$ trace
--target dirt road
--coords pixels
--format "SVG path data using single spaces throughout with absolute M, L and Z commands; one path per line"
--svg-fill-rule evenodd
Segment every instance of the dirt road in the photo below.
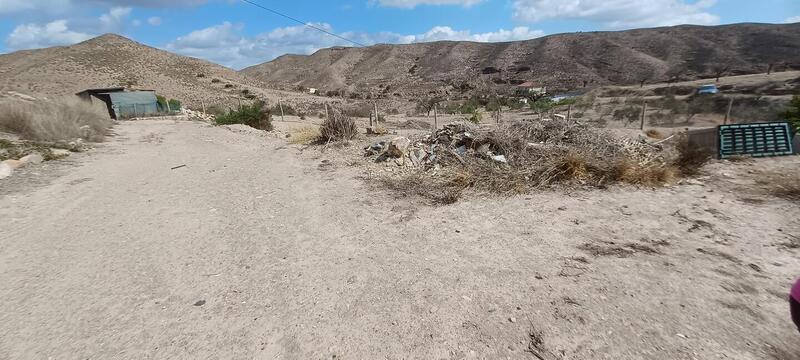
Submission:
M 360 168 L 343 165 L 333 154 L 287 146 L 282 138 L 188 122 L 148 121 L 117 125 L 118 137 L 58 169 L 34 168 L 3 184 L 0 199 L 0 300 L 0 359 L 331 359 L 473 359 L 798 359 L 800 336 L 790 323 L 786 295 L 793 277 L 800 275 L 798 203 L 768 198 L 759 200 L 703 185 L 686 185 L 657 190 L 623 188 L 604 191 L 534 194 L 507 199 L 475 196 L 451 206 L 429 207 L 413 199 L 394 199 L 389 193 L 371 192 L 360 178 Z

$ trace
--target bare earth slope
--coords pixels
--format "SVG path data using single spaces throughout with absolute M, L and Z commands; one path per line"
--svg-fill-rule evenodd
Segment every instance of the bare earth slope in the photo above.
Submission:
M 31 167 L 0 184 L 0 300 L 0 359 L 541 359 L 800 359 L 800 342 L 788 314 L 787 292 L 799 266 L 797 203 L 724 190 L 767 166 L 797 170 L 797 157 L 723 166 L 730 177 L 708 179 L 708 186 L 688 185 L 655 190 L 630 188 L 568 193 L 545 192 L 510 198 L 475 198 L 444 207 L 430 207 L 368 188 L 356 167 L 345 166 L 336 153 L 297 149 L 275 137 L 194 123 L 159 120 L 124 123 L 115 128 L 120 135 L 96 151 L 69 157 L 60 177 L 41 183 L 35 179 L 52 177 L 55 161 Z
M 208 104 L 230 102 L 228 93 L 246 88 L 263 87 L 261 83 L 225 67 L 198 59 L 182 56 L 147 46 L 117 35 L 107 34 L 75 45 L 17 52 L 0 56 L 0 91 L 7 90 L 19 91 L 23 93 L 49 95 L 68 95 L 90 88 L 129 85 L 138 88 L 155 90 L 168 97 L 182 100 L 186 105 L 199 107 L 201 100 Z M 225 84 L 231 84 L 235 88 L 225 89 Z M 213 78 L 220 81 L 212 83 Z
M 685 80 L 713 76 L 719 70 L 729 68 L 728 74 L 765 73 L 770 63 L 781 69 L 800 68 L 800 23 L 794 24 L 741 24 L 709 27 L 699 26 L 682 26 L 612 32 L 594 32 L 554 35 L 532 40 L 502 43 L 440 42 L 405 45 L 378 45 L 365 48 L 333 48 L 321 50 L 310 56 L 288 55 L 267 63 L 244 69 L 243 73 L 259 78 L 272 86 L 291 88 L 299 85 L 330 90 L 345 88 L 351 91 L 397 93 L 426 93 L 446 85 L 454 89 L 495 85 L 502 87 L 526 81 L 532 81 L 556 88 L 574 88 L 583 86 L 585 81 L 591 84 L 630 84 L 645 80 L 656 82 L 676 77 Z

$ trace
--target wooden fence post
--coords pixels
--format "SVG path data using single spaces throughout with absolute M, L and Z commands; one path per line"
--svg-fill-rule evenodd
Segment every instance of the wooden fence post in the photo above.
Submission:
M 438 121 L 437 110 L 437 106 L 438 105 L 434 104 L 433 113 L 434 111 L 434 129 L 435 131 L 438 130 Z
M 642 108 L 641 119 L 641 123 L 640 130 L 644 130 L 645 124 L 646 115 L 647 107 L 647 102 L 645 101 Z
M 571 120 L 571 116 L 572 104 L 570 104 L 568 105 L 567 118 L 567 122 L 570 122 Z
M 282 102 L 279 98 L 278 103 L 279 101 L 279 106 L 281 113 L 281 121 L 285 121 L 284 115 L 284 111 L 282 106 Z
M 374 108 L 376 124 L 376 127 L 379 126 L 379 116 L 377 102 L 378 101 L 374 102 Z
M 206 109 L 204 101 L 205 100 L 201 100 L 201 103 L 203 114 L 206 115 Z
M 731 97 L 729 101 L 723 124 L 728 124 L 729 120 L 730 122 L 730 117 L 733 103 L 734 101 L 733 97 Z
M 326 120 L 329 120 L 329 116 L 328 105 L 329 104 L 325 103 L 325 116 Z

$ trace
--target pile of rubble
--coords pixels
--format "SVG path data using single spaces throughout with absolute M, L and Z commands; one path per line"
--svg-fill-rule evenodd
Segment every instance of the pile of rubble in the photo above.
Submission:
M 461 158 L 471 155 L 501 163 L 508 163 L 506 156 L 495 151 L 489 143 L 480 143 L 472 131 L 465 124 L 449 124 L 431 134 L 415 140 L 404 137 L 398 137 L 388 140 L 383 140 L 364 148 L 366 157 L 373 157 L 376 164 L 393 160 L 399 166 L 417 167 L 422 166 L 433 166 L 437 164 L 441 154 L 446 153 Z
M 186 116 L 191 120 L 194 120 L 206 122 L 214 122 L 215 118 L 215 115 L 192 110 L 186 108 L 182 108 L 180 113 Z
M 606 157 L 623 157 L 638 165 L 646 165 L 664 161 L 662 149 L 644 141 L 621 137 L 596 129 L 577 124 L 570 124 L 557 120 L 521 122 L 496 128 L 482 128 L 460 123 L 449 124 L 429 135 L 417 138 L 398 137 L 378 142 L 365 148 L 365 156 L 373 158 L 376 163 L 380 163 L 394 161 L 397 166 L 418 167 L 432 167 L 440 164 L 443 156 L 463 163 L 469 159 L 479 159 L 498 164 L 507 164 L 514 158 L 517 166 L 527 166 L 532 162 L 538 162 L 565 154 L 578 152 L 601 158 Z

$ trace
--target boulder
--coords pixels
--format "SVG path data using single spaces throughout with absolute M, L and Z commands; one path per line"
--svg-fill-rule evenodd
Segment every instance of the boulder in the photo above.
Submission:
M 20 161 L 27 164 L 29 163 L 34 164 L 38 164 L 44 161 L 44 160 L 43 156 L 38 153 L 33 153 L 19 159 L 19 162 Z
M 387 148 L 386 153 L 389 157 L 400 158 L 404 157 L 407 153 L 410 144 L 410 140 L 405 137 L 398 137 L 389 141 Z
M 14 170 L 21 167 L 25 165 L 25 162 L 18 160 L 6 160 L 1 163 L 9 167 L 10 169 Z
M 0 163 L 0 179 L 4 179 L 12 174 L 13 170 L 9 165 L 4 162 Z
M 52 148 L 51 151 L 54 157 L 65 157 L 70 155 L 71 153 L 69 150 L 56 148 Z

